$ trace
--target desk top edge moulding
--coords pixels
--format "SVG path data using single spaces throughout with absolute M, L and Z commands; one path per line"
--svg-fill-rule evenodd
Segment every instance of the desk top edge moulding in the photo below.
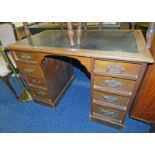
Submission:
M 88 30 L 83 30 L 81 41 L 81 45 L 76 46 L 76 45 L 71 47 L 69 41 L 66 30 L 46 30 L 30 37 L 17 42 L 14 44 L 7 46 L 6 49 L 11 50 L 21 50 L 25 52 L 33 51 L 42 52 L 47 51 L 45 52 L 51 54 L 51 49 L 53 54 L 61 55 L 65 55 L 80 56 L 87 57 L 113 59 L 129 61 L 144 62 L 153 63 L 154 61 L 150 52 L 146 47 L 146 45 L 145 40 L 141 31 L 139 30 L 92 30 L 86 31 Z M 130 45 L 131 47 L 127 46 Z
M 146 48 L 146 44 L 143 36 L 140 30 L 86 30 L 78 31 L 71 36 L 75 39 L 73 43 L 68 36 L 68 33 L 70 33 L 71 27 L 68 31 L 64 30 L 48 30 L 29 37 L 6 47 L 6 51 L 11 50 L 18 67 L 26 82 L 34 100 L 45 105 L 56 107 L 58 101 L 62 98 L 64 93 L 67 89 L 73 79 L 72 63 L 71 63 L 70 59 L 76 59 L 83 64 L 91 75 L 91 98 L 90 119 L 119 129 L 125 127 L 125 119 L 133 102 L 148 63 L 153 63 L 154 61 L 150 51 Z M 47 59 L 49 55 L 51 59 Z M 72 47 L 70 44 L 71 41 Z

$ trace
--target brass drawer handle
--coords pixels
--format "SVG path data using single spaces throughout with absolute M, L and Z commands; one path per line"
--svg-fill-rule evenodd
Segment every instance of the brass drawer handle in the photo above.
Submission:
M 106 69 L 106 70 L 108 73 L 121 74 L 125 71 L 125 69 L 118 66 L 108 66 Z
M 113 116 L 115 113 L 109 110 L 103 109 L 100 111 L 102 112 L 109 116 Z
M 23 59 L 30 60 L 31 58 L 31 56 L 29 55 L 23 54 L 22 56 L 21 54 L 21 59 Z
M 35 71 L 31 68 L 25 68 L 24 70 L 25 72 L 30 74 L 34 72 Z
M 115 96 L 103 96 L 103 99 L 107 101 L 108 102 L 113 103 L 117 101 L 117 97 Z
M 121 116 L 117 113 L 111 111 L 107 109 L 108 110 L 105 109 L 103 109 L 99 111 L 103 112 L 106 116 L 116 118 L 120 117 Z
M 37 91 L 37 95 L 39 95 L 44 96 L 45 94 L 45 92 L 41 91 Z
M 39 80 L 32 79 L 32 83 L 34 84 L 38 84 L 36 83 L 41 84 L 41 81 Z
M 114 80 L 105 80 L 106 85 L 110 86 L 111 87 L 118 87 L 122 85 L 122 83 L 118 81 Z

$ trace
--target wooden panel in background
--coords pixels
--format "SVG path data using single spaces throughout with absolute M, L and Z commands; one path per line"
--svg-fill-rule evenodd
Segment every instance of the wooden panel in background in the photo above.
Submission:
M 133 107 L 131 111 L 131 117 L 135 118 L 139 120 L 141 120 L 145 122 L 153 124 L 154 122 L 155 124 L 155 64 L 151 64 L 153 65 L 149 65 L 146 75 L 141 86 L 140 91 L 135 101 L 135 105 Z M 155 36 L 154 38 L 151 49 L 152 53 L 155 59 Z

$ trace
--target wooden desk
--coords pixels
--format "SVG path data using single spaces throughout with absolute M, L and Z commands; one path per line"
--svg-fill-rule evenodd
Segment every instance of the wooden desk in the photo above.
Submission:
M 81 45 L 77 46 L 71 48 L 69 42 L 66 31 L 62 30 L 55 31 L 49 30 L 50 31 L 45 31 L 30 37 L 30 38 L 22 40 L 5 48 L 8 50 L 12 50 L 14 58 L 28 86 L 35 101 L 40 102 L 53 107 L 56 105 L 73 78 L 71 64 L 67 58 L 72 58 L 72 61 L 77 60 L 86 67 L 91 76 L 91 107 L 90 118 L 93 120 L 110 125 L 120 128 L 124 127 L 125 119 L 126 116 L 134 99 L 137 90 L 144 73 L 147 63 L 153 63 L 153 58 L 149 51 L 145 48 L 146 46 L 142 33 L 138 30 L 131 31 L 127 30 L 115 30 L 111 31 L 105 30 L 95 30 L 83 31 Z M 48 59 L 47 57 L 52 57 L 52 59 Z

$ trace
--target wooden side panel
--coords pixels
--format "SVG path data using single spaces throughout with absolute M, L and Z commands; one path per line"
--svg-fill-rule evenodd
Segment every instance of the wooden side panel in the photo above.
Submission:
M 150 65 L 147 72 L 142 85 L 139 93 L 135 101 L 135 105 L 133 107 L 131 112 L 131 116 L 135 118 L 152 124 L 153 123 L 155 123 L 155 64 L 151 65 Z M 155 59 L 155 38 L 154 38 L 151 50 L 154 57 Z

